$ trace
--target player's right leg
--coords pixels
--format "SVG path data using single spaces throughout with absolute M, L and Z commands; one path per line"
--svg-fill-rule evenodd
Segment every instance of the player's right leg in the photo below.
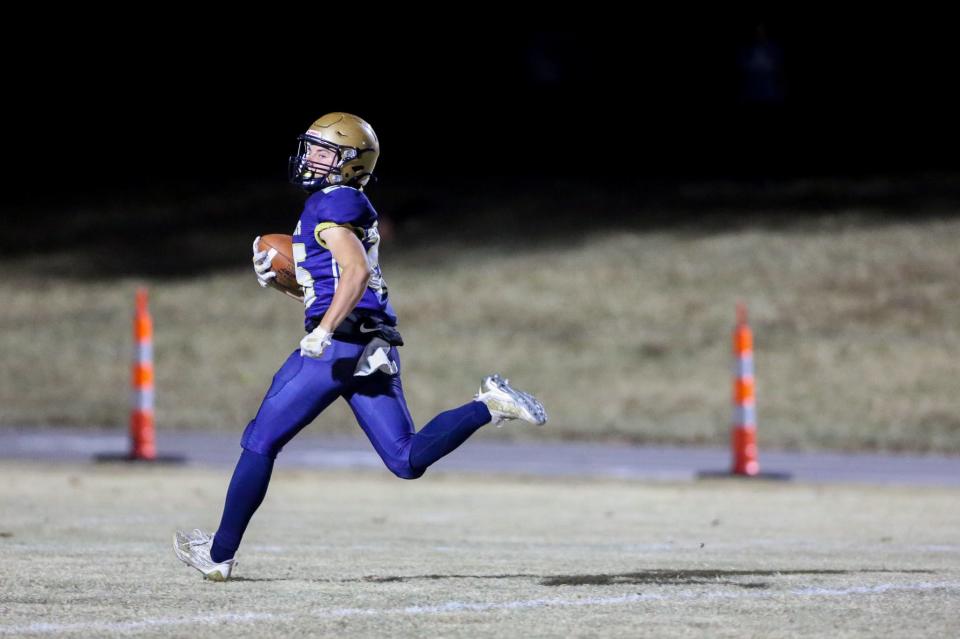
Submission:
M 344 383 L 349 381 L 357 355 L 357 346 L 336 341 L 319 358 L 302 357 L 299 350 L 294 351 L 276 374 L 256 416 L 246 428 L 241 441 L 243 450 L 235 469 L 228 489 L 220 525 L 214 536 L 198 531 L 210 541 L 207 547 L 185 546 L 199 550 L 200 556 L 189 562 L 190 554 L 184 552 L 184 544 L 175 543 L 178 557 L 207 575 L 205 560 L 220 565 L 233 559 L 252 516 L 264 499 L 270 479 L 275 458 L 285 444 L 341 394 Z M 185 540 L 189 533 L 177 533 Z
M 197 569 L 203 574 L 204 578 L 213 581 L 225 581 L 229 578 L 236 562 L 233 558 L 218 562 L 213 561 L 210 555 L 210 551 L 213 541 L 213 536 L 195 528 L 192 532 L 176 531 L 174 538 L 174 549 L 177 557 L 187 565 Z

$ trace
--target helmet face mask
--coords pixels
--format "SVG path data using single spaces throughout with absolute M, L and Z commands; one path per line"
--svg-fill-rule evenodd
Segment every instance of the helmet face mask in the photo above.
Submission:
M 369 124 L 356 116 L 337 112 L 323 116 L 312 124 L 306 132 L 298 137 L 298 148 L 296 154 L 289 157 L 288 170 L 290 182 L 312 192 L 329 186 L 345 184 L 362 190 L 369 180 L 379 155 L 379 145 L 375 134 Z
M 298 147 L 296 155 L 290 157 L 290 179 L 295 183 L 309 190 L 340 183 L 342 179 L 340 171 L 344 158 L 349 154 L 337 146 L 307 134 L 298 137 Z M 325 149 L 327 153 L 318 153 L 316 149 Z M 355 150 L 349 149 L 352 153 L 355 157 Z

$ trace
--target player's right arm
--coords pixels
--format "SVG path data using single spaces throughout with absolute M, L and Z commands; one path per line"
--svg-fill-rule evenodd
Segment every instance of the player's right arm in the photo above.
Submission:
M 253 267 L 259 283 L 260 287 L 273 287 L 276 274 L 272 269 L 272 259 L 276 254 L 276 249 L 271 249 L 267 251 L 259 249 L 260 235 L 254 239 L 252 248 L 253 252 Z
M 277 274 L 272 269 L 272 261 L 277 252 L 276 248 L 260 251 L 259 247 L 260 235 L 253 240 L 253 267 L 259 283 L 261 287 L 270 287 L 275 289 L 298 301 L 303 302 L 303 296 L 298 296 L 276 285 L 275 279 Z

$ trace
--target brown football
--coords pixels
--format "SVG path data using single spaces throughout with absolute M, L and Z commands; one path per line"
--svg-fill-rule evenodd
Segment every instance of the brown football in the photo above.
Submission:
M 302 290 L 296 280 L 296 273 L 292 250 L 292 236 L 281 234 L 268 234 L 261 237 L 258 244 L 260 250 L 276 249 L 277 253 L 273 258 L 271 263 L 273 271 L 277 273 L 275 280 L 280 287 L 296 295 L 302 295 Z

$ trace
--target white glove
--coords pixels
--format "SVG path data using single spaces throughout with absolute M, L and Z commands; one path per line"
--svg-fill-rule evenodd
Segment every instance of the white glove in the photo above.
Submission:
M 276 288 L 274 280 L 276 273 L 272 269 L 272 259 L 277 253 L 276 249 L 272 248 L 267 251 L 260 251 L 258 246 L 260 238 L 258 235 L 253 242 L 253 266 L 260 286 L 265 287 L 270 286 Z
M 332 334 L 321 326 L 319 326 L 310 333 L 305 336 L 300 342 L 301 348 L 301 355 L 319 359 L 323 352 L 332 342 Z

